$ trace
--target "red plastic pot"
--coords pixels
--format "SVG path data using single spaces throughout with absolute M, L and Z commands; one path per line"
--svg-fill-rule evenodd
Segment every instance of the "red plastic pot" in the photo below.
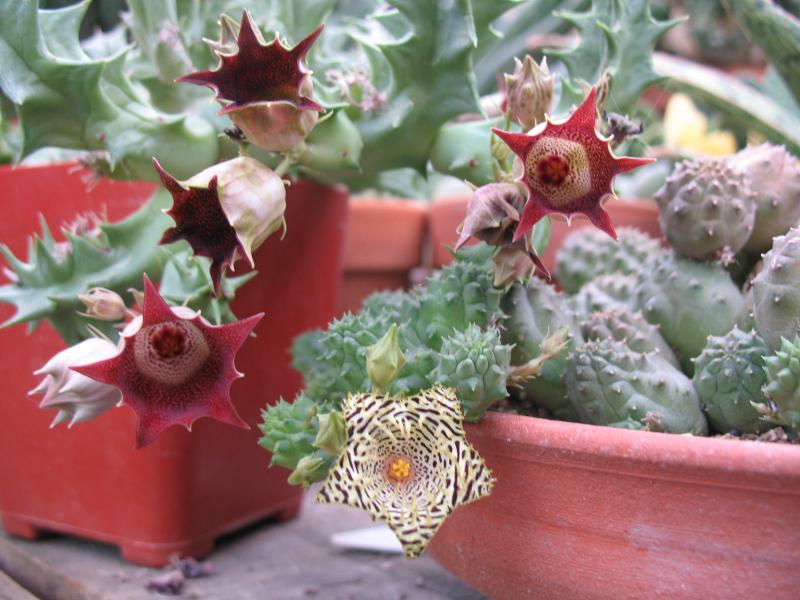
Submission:
M 484 458 L 498 481 L 491 496 L 457 509 L 438 531 L 429 548 L 430 555 L 459 578 L 494 599 L 546 598 L 796 598 L 800 583 L 800 447 L 626 430 L 493 413 L 478 425 L 467 426 L 467 436 Z
M 452 256 L 444 244 L 452 246 L 458 238 L 457 229 L 464 218 L 469 197 L 465 196 L 455 196 L 437 199 L 430 208 L 430 230 L 434 256 L 434 264 L 438 267 L 450 263 Z M 658 205 L 653 199 L 630 200 L 614 198 L 605 203 L 604 207 L 610 215 L 615 227 L 627 226 L 636 228 L 657 238 L 662 238 L 658 218 Z M 562 245 L 565 238 L 572 232 L 592 225 L 589 221 L 581 216 L 575 216 L 570 227 L 562 218 L 552 217 L 551 242 L 541 258 L 549 270 L 553 271 L 555 267 L 555 255 L 558 248 Z
M 259 277 L 241 289 L 232 308 L 240 316 L 264 311 L 266 316 L 237 357 L 237 368 L 247 375 L 232 385 L 233 403 L 252 429 L 245 431 L 203 418 L 190 431 L 172 427 L 153 444 L 141 450 L 134 450 L 134 414 L 123 407 L 86 424 L 48 429 L 53 413 L 41 410 L 25 393 L 36 385 L 32 373 L 64 344 L 45 322 L 31 337 L 19 326 L 0 331 L 0 375 L 5 393 L 0 404 L 0 509 L 4 528 L 11 534 L 31 538 L 52 530 L 116 544 L 126 560 L 155 567 L 166 563 L 173 552 L 200 556 L 210 552 L 217 536 L 268 516 L 288 519 L 298 513 L 302 490 L 287 485 L 285 471 L 268 469 L 269 455 L 257 445 L 260 409 L 281 397 L 292 398 L 301 385 L 300 376 L 291 369 L 288 349 L 295 334 L 324 325 L 333 317 L 340 283 L 347 204 L 346 190 L 300 181 L 289 188 L 287 202 L 288 235 L 281 241 L 274 235 L 254 255 Z M 28 235 L 37 230 L 37 212 L 43 213 L 53 228 L 79 211 L 108 207 L 109 218 L 118 218 L 140 205 L 154 187 L 147 183 L 91 182 L 89 174 L 69 165 L 0 171 L 0 188 L 6 216 L 0 223 L 0 238 L 20 255 Z M 0 306 L 0 317 L 10 317 L 12 307 Z
M 341 297 L 337 313 L 342 314 L 348 311 L 356 312 L 360 308 L 363 298 L 376 291 L 407 288 L 410 282 L 409 273 L 421 264 L 424 237 L 427 229 L 428 204 L 404 199 L 358 198 L 350 200 L 348 226 L 345 247 L 345 270 Z

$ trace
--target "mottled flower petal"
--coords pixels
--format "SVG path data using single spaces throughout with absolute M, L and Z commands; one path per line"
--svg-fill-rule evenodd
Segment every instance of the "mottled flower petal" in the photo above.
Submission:
M 385 521 L 398 537 L 408 558 L 419 556 L 444 520 L 458 506 L 490 494 L 494 481 L 483 460 L 465 438 L 462 423 L 463 417 L 459 401 L 452 390 L 436 387 L 406 398 L 367 394 L 351 395 L 342 402 L 342 410 L 347 426 L 347 442 L 335 465 L 331 469 L 317 497 L 317 502 L 343 504 L 366 510 L 373 518 Z
M 613 224 L 601 204 L 613 195 L 612 182 L 615 175 L 654 161 L 654 159 L 625 157 L 614 157 L 607 141 L 599 137 L 596 131 L 596 88 L 593 87 L 583 102 L 565 121 L 558 123 L 548 120 L 527 134 L 492 129 L 522 161 L 524 170 L 520 181 L 525 185 L 529 193 L 521 220 L 514 234 L 514 241 L 522 238 L 542 218 L 550 213 L 563 214 L 568 220 L 575 214 L 584 214 L 596 226 L 616 239 Z
M 78 372 L 97 381 L 115 386 L 122 392 L 123 402 L 132 408 L 137 416 L 137 448 L 149 444 L 169 426 L 184 425 L 188 430 L 196 419 L 207 416 L 232 425 L 249 428 L 238 415 L 230 399 L 230 387 L 233 381 L 242 376 L 234 367 L 234 356 L 264 313 L 237 322 L 219 326 L 212 326 L 198 314 L 184 307 L 170 308 L 145 274 L 143 314 L 132 321 L 122 333 L 119 353 L 110 359 L 72 368 Z

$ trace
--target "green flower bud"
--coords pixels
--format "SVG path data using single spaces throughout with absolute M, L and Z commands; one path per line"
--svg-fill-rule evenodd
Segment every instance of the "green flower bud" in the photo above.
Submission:
M 318 481 L 322 481 L 326 476 L 330 467 L 330 463 L 325 457 L 318 453 L 302 457 L 295 469 L 289 476 L 287 480 L 290 485 L 303 485 L 305 488 Z
M 337 411 L 318 415 L 319 429 L 313 444 L 316 447 L 334 456 L 338 456 L 340 450 L 347 440 L 347 435 L 345 423 L 341 413 Z
M 405 357 L 400 349 L 397 324 L 393 323 L 385 335 L 375 344 L 367 348 L 367 354 L 366 369 L 373 386 L 373 393 L 383 393 L 400 374 L 406 362 Z

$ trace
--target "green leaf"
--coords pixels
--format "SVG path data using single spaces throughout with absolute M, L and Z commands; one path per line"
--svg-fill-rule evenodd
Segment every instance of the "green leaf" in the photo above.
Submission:
M 165 229 L 171 225 L 171 219 L 161 210 L 170 206 L 171 196 L 164 190 L 159 190 L 143 208 L 121 222 L 101 225 L 99 237 L 67 235 L 71 250 L 66 253 L 55 243 L 45 223 L 41 237 L 34 236 L 30 242 L 27 262 L 20 260 L 5 246 L 0 246 L 0 251 L 17 278 L 15 282 L 0 287 L 0 302 L 16 305 L 16 312 L 3 326 L 48 319 L 67 343 L 73 344 L 89 336 L 87 320 L 76 313 L 84 308 L 77 295 L 93 287 L 105 287 L 123 295 L 132 287 L 141 289 L 143 272 L 158 280 L 171 252 L 181 246 L 160 246 L 159 241 Z
M 23 132 L 22 158 L 46 146 L 93 151 L 99 168 L 104 165 L 110 174 L 119 177 L 156 179 L 156 175 L 150 163 L 152 157 L 157 156 L 168 170 L 181 179 L 214 162 L 218 152 L 215 132 L 208 123 L 196 117 L 164 113 L 155 109 L 124 72 L 125 52 L 101 59 L 92 59 L 80 49 L 76 26 L 89 2 L 55 11 L 38 11 L 35 2 L 0 1 L 0 87 L 5 95 L 16 105 Z
M 752 41 L 759 45 L 790 88 L 796 100 L 800 101 L 800 20 L 794 15 L 778 6 L 771 0 L 737 0 L 730 3 L 731 12 L 748 34 Z
M 362 155 L 362 170 L 368 174 L 391 168 L 412 167 L 423 173 L 435 137 L 441 126 L 454 117 L 467 113 L 481 113 L 472 66 L 475 32 L 470 0 L 456 0 L 448 6 L 426 0 L 390 0 L 394 9 L 373 15 L 376 28 L 372 35 L 358 34 L 357 38 L 368 57 L 374 84 L 388 95 L 383 110 L 363 114 L 357 123 L 365 143 Z
M 612 76 L 607 108 L 615 112 L 629 114 L 645 88 L 660 81 L 660 77 L 653 69 L 651 56 L 656 45 L 663 35 L 683 20 L 656 21 L 651 14 L 648 0 L 594 0 L 590 11 L 581 13 L 563 12 L 558 14 L 580 31 L 580 43 L 574 48 L 566 50 L 560 49 L 547 51 L 548 55 L 562 61 L 568 69 L 570 79 L 562 81 L 561 95 L 555 113 L 563 113 L 583 98 L 582 84 L 596 84 L 606 71 Z
M 758 132 L 774 142 L 784 144 L 794 153 L 800 155 L 800 119 L 796 112 L 787 110 L 768 96 L 749 86 L 737 78 L 715 69 L 667 54 L 655 53 L 654 58 L 655 69 L 661 75 L 670 78 L 669 87 L 689 94 L 711 106 L 743 128 Z

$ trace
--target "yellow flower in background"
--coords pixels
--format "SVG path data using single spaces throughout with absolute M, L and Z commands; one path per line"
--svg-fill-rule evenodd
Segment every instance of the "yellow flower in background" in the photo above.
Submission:
M 416 558 L 422 553 L 440 525 L 457 506 L 476 500 L 491 493 L 494 480 L 483 460 L 465 438 L 460 403 L 452 389 L 435 387 L 410 397 L 402 398 L 370 394 L 351 395 L 342 402 L 342 412 L 346 422 L 348 440 L 316 498 L 317 502 L 343 504 L 366 510 L 376 520 L 384 521 L 393 530 L 408 558 Z
M 708 131 L 708 122 L 704 114 L 699 110 L 688 96 L 684 94 L 676 93 L 671 96 L 666 108 L 664 120 L 664 130 L 665 146 L 682 154 L 694 155 L 705 154 L 719 156 L 733 154 L 737 151 L 737 145 L 733 133 L 728 131 Z

